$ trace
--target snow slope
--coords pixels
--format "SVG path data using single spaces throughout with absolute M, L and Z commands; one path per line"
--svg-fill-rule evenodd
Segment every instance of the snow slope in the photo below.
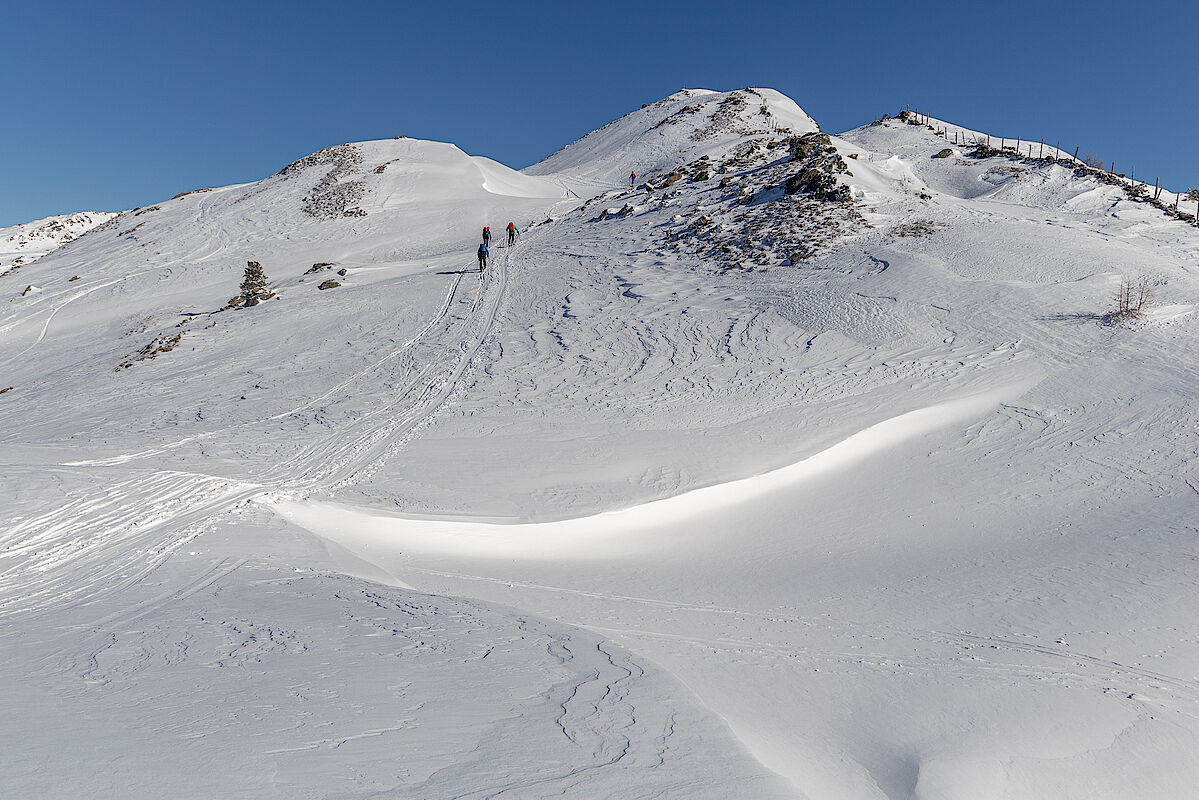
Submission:
M 0 229 L 0 275 L 6 274 L 14 268 L 28 264 L 69 242 L 91 229 L 102 224 L 116 215 L 105 212 L 79 212 L 73 214 L 53 216 L 32 222 Z
M 831 138 L 852 204 L 785 193 L 789 137 L 817 130 L 790 100 L 762 91 L 679 94 L 622 118 L 520 174 L 443 144 L 401 140 L 346 145 L 310 156 L 264 182 L 203 192 L 129 213 L 22 270 L 45 291 L 24 297 L 10 280 L 0 333 L 0 476 L 16 498 L 0 515 L 0 614 L 4 614 L 0 744 L 20 757 L 0 781 L 6 793 L 147 796 L 168 779 L 175 795 L 397 796 L 943 798 L 1189 798 L 1199 775 L 1199 663 L 1194 536 L 1199 438 L 1195 407 L 1199 230 L 1059 164 L 934 156 L 946 143 L 929 129 L 891 120 Z M 1156 300 L 1143 320 L 1117 326 L 1106 317 L 1120 276 L 1149 278 Z M 246 260 L 260 261 L 278 297 L 246 310 L 217 311 L 235 291 Z M 515 248 L 498 247 L 488 272 L 470 272 L 479 227 L 527 223 Z M 658 181 L 626 189 L 629 169 Z
M 818 125 L 791 99 L 772 89 L 751 88 L 730 92 L 717 92 L 699 89 L 686 89 L 631 113 L 593 132 L 524 170 L 529 175 L 556 176 L 585 193 L 588 188 L 611 188 L 627 185 L 631 171 L 644 179 L 705 155 L 719 153 L 755 134 L 782 132 L 804 133 L 818 130 Z

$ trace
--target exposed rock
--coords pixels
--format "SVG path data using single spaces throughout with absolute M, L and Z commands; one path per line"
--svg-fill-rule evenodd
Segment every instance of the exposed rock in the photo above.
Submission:
M 156 358 L 158 354 L 171 351 L 179 342 L 186 331 L 176 334 L 155 336 L 151 342 L 133 354 L 126 357 L 125 361 L 120 364 L 117 370 L 130 368 L 135 363 Z
M 831 137 L 827 134 L 816 132 L 811 132 L 787 141 L 791 161 L 807 157 L 825 147 L 831 147 Z
M 278 174 L 285 180 L 292 179 L 311 167 L 330 166 L 325 175 L 301 202 L 301 209 L 311 216 L 323 219 L 335 219 L 341 217 L 365 216 L 366 212 L 352 205 L 360 201 L 365 191 L 365 182 L 361 180 L 343 180 L 347 175 L 351 174 L 361 166 L 363 158 L 357 148 L 347 143 L 317 152 L 284 167 Z
M 949 227 L 946 223 L 941 222 L 929 219 L 920 219 L 899 225 L 892 230 L 892 234 L 899 237 L 924 237 Z
M 318 287 L 319 290 L 324 290 L 336 288 L 340 287 L 342 285 L 338 281 L 330 279 L 322 282 Z
M 849 188 L 840 184 L 829 172 L 818 168 L 809 167 L 786 179 L 784 186 L 785 193 L 789 195 L 801 193 L 817 199 L 839 202 L 848 201 L 852 196 Z
M 932 156 L 932 158 L 940 159 L 945 158 L 952 156 L 954 152 L 952 148 L 944 148 L 937 153 Z

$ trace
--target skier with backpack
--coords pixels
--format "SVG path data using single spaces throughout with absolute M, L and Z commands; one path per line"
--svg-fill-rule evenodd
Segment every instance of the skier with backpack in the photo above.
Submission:
M 637 177 L 635 171 L 630 173 L 630 185 L 631 189 L 635 184 L 636 178 Z
M 479 263 L 479 271 L 482 272 L 486 269 L 489 253 L 488 245 L 484 243 L 479 246 L 477 254 Z
M 483 244 L 489 246 L 491 238 L 491 234 L 489 226 L 484 226 L 482 232 L 482 236 Z
M 515 242 L 517 234 L 519 232 L 512 222 L 509 222 L 507 227 L 508 241 L 508 246 L 513 246 Z

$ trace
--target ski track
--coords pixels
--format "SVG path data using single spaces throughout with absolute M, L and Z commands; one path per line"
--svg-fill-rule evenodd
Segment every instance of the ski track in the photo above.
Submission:
M 101 496 L 81 497 L 32 517 L 10 519 L 0 531 L 0 554 L 17 562 L 0 571 L 0 615 L 30 611 L 53 604 L 78 603 L 117 592 L 153 571 L 164 559 L 204 531 L 213 516 L 266 491 L 310 493 L 349 476 L 380 455 L 389 440 L 412 429 L 425 415 L 434 413 L 479 345 L 463 338 L 456 346 L 441 349 L 448 354 L 425 365 L 389 402 L 373 410 L 348 430 L 339 430 L 307 448 L 293 460 L 265 471 L 252 482 L 174 471 L 146 471 L 101 489 Z M 447 315 L 462 281 L 462 272 L 453 279 L 442 306 L 416 335 L 367 369 L 329 390 L 323 397 L 333 396 L 366 376 L 384 362 L 398 358 L 440 326 L 438 345 L 448 337 L 483 337 L 493 322 L 505 283 L 506 259 L 496 259 L 498 278 L 482 283 L 465 319 L 447 320 Z M 62 466 L 105 468 L 161 453 L 183 442 L 150 451 L 111 458 L 67 463 Z M 272 419 L 284 418 L 318 402 L 320 398 Z M 478 320 L 474 319 L 484 303 L 489 310 Z
M 589 174 L 550 178 L 570 196 L 607 190 L 565 217 L 569 244 L 533 227 L 515 248 L 494 247 L 492 265 L 474 284 L 464 269 L 420 299 L 433 313 L 381 347 L 371 342 L 329 387 L 255 420 L 232 413 L 201 433 L 158 437 L 171 421 L 146 422 L 142 450 L 50 463 L 50 492 L 0 513 L 0 616 L 38 615 L 27 630 L 73 638 L 40 666 L 85 687 L 110 687 L 194 660 L 199 617 L 216 645 L 204 667 L 260 676 L 281 653 L 300 659 L 320 646 L 311 632 L 282 624 L 250 603 L 210 618 L 205 610 L 250 573 L 272 587 L 337 586 L 338 617 L 326 630 L 426 654 L 479 644 L 461 663 L 503 654 L 475 637 L 493 612 L 544 651 L 555 684 L 430 776 L 389 789 L 427 798 L 601 796 L 612 774 L 660 775 L 656 768 L 686 755 L 686 723 L 649 700 L 656 664 L 693 688 L 761 760 L 816 797 L 944 797 L 920 783 L 929 760 L 972 757 L 974 722 L 944 713 L 938 736 L 955 730 L 964 749 L 924 749 L 919 737 L 859 730 L 874 751 L 831 750 L 833 794 L 804 784 L 816 761 L 779 769 L 778 754 L 822 751 L 799 734 L 829 720 L 787 718 L 763 750 L 758 720 L 739 719 L 738 691 L 764 719 L 776 710 L 743 687 L 786 688 L 778 714 L 829 700 L 810 691 L 821 671 L 924 719 L 928 698 L 1043 694 L 1117 705 L 1133 719 L 1081 758 L 1157 757 L 1148 770 L 1164 771 L 1152 737 L 1122 751 L 1118 739 L 1166 712 L 1174 735 L 1187 742 L 1199 720 L 1199 681 L 1185 659 L 1192 629 L 1168 618 L 1134 629 L 1140 607 L 1180 616 L 1175 591 L 1195 587 L 1184 543 L 1195 531 L 1177 509 L 1195 490 L 1196 411 L 1152 395 L 1199 383 L 1183 317 L 1121 329 L 1096 325 L 1112 279 L 1151 261 L 1172 308 L 1190 307 L 1191 231 L 1145 220 L 1147 211 L 1044 169 L 927 158 L 943 143 L 918 128 L 901 156 L 868 149 L 887 130 L 868 126 L 837 142 L 863 156 L 852 164 L 869 226 L 831 256 L 761 281 L 671 253 L 657 240 L 675 211 L 703 211 L 716 190 L 681 182 L 684 200 L 652 210 L 650 193 Z M 262 519 L 261 509 L 322 508 L 339 523 L 365 532 L 373 515 L 361 499 L 413 512 L 365 553 L 330 534 L 378 578 L 412 582 L 412 595 L 318 573 L 276 575 L 236 550 L 154 582 L 172 555 L 233 519 Z M 535 490 L 511 482 L 511 525 L 502 514 L 436 512 L 454 504 L 419 482 L 420 460 L 396 458 L 425 437 L 465 460 L 507 447 L 511 462 L 553 452 L 556 425 L 589 429 L 561 446 L 606 448 L 552 462 Z M 101 290 L 212 259 L 245 260 L 248 243 L 273 236 L 269 223 L 246 212 L 240 241 L 211 221 L 230 201 L 219 191 L 198 198 L 190 227 L 207 234 L 181 257 L 93 284 L 51 286 L 0 321 L 0 333 L 34 339 L 0 367 L 38 356 L 71 304 Z M 420 703 L 388 716 L 322 725 L 298 717 L 268 756 L 302 758 L 420 732 Z M 765 495 L 801 494 L 806 483 L 821 485 L 785 511 L 795 519 L 815 507 L 848 542 L 794 522 L 789 538 L 756 540 L 733 514 L 752 519 Z M 996 541 L 979 545 L 965 527 L 903 497 L 870 467 L 904 444 L 896 486 L 924 487 L 930 506 L 968 499 L 970 527 L 979 522 Z M 770 602 L 734 591 L 711 603 L 686 599 L 716 593 L 733 563 L 753 581 L 778 563 L 797 574 Z M 452 261 L 457 249 L 416 253 L 398 239 L 384 256 L 377 241 L 354 246 L 351 267 Z M 531 740 L 520 771 L 502 768 L 535 727 L 519 715 L 551 711 L 553 737 L 570 759 L 535 759 L 545 743 Z M 957 588 L 962 617 L 928 599 L 966 573 L 964 565 L 1010 568 L 1007 582 Z M 847 467 L 874 484 L 890 524 L 837 502 Z M 811 594 L 800 583 L 862 561 L 866 549 L 900 564 L 874 585 L 850 572 Z M 636 551 L 629 530 L 661 532 L 678 549 L 669 566 L 619 561 Z M 692 533 L 720 514 L 744 541 L 744 554 Z M 1073 530 L 1052 497 L 1077 503 L 1082 526 L 1109 517 L 1110 537 Z M 894 223 L 934 218 L 946 226 L 918 242 L 890 234 Z M 196 727 L 166 726 L 167 735 L 198 743 L 220 726 L 214 709 Z M 943 562 L 907 565 L 908 552 L 933 556 L 923 525 L 943 526 Z M 1027 766 L 1019 745 L 993 749 L 1006 780 Z M 461 622 L 452 645 L 424 634 L 428 620 Z M 122 258 L 150 260 L 140 233 L 113 245 Z M 692 796 L 677 783 L 643 785 L 644 797 Z M 639 475 L 604 469 L 631 453 L 649 462 Z M 689 438 L 731 431 L 706 460 Z M 653 140 L 641 156 L 672 159 L 678 142 Z M 517 451 L 509 441 L 544 425 L 547 439 Z M 597 209 L 634 206 L 629 219 L 594 220 Z M 937 611 L 898 622 L 892 603 Z M 369 199 L 381 209 L 405 199 L 395 188 Z M 187 466 L 238 463 L 236 477 Z M 916 705 L 900 695 L 910 686 L 935 688 Z M 1046 775 L 1054 756 L 1037 754 L 1029 775 Z M 278 771 L 269 781 L 278 795 L 295 790 Z M 65 613 L 84 606 L 101 616 L 83 623 Z M 572 485 L 549 471 L 584 466 Z M 642 455 L 627 440 L 659 436 Z M 848 701 L 838 715 L 875 713 Z M 327 657 L 303 668 L 334 672 Z M 1013 530 L 986 522 L 1013 514 Z M 1026 505 L 1041 513 L 1031 522 L 1016 513 Z M 1080 597 L 1104 608 L 1073 611 Z M 1021 720 L 1034 733 L 1054 722 Z

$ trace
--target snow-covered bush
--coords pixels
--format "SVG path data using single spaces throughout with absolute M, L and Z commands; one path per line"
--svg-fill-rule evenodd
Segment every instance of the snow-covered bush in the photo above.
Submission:
M 267 279 L 258 261 L 248 261 L 244 273 L 240 294 L 231 298 L 224 309 L 236 309 L 252 307 L 263 301 L 274 297 L 274 293 L 267 287 Z

